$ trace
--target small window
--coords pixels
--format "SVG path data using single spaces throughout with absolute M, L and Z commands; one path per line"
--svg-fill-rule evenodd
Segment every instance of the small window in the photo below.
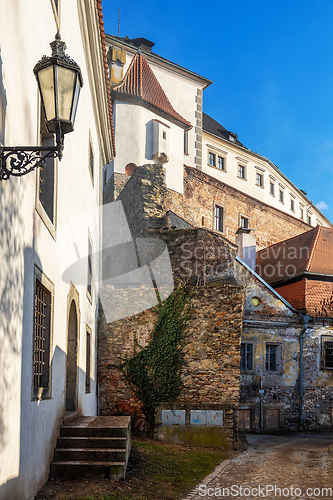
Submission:
M 33 371 L 32 394 L 32 399 L 42 399 L 50 396 L 51 390 L 51 351 L 52 337 L 51 333 L 52 321 L 52 300 L 53 286 L 42 273 L 39 269 L 35 268 L 35 281 L 34 304 L 34 327 L 33 350 Z
M 333 338 L 332 341 L 327 341 L 323 342 L 322 347 L 322 363 L 323 369 L 327 369 L 329 370 L 333 369 Z
M 256 175 L 256 185 L 262 187 L 263 187 L 263 174 L 257 172 Z
M 279 367 L 279 362 L 278 358 L 279 350 L 279 346 L 275 344 L 266 344 L 266 371 L 277 371 Z
M 87 294 L 89 299 L 91 299 L 92 295 L 92 243 L 90 237 L 88 237 L 88 269 L 87 288 Z
M 282 203 L 284 203 L 284 191 L 281 189 L 280 188 L 279 195 L 279 201 Z
M 85 392 L 90 394 L 91 390 L 91 333 L 90 328 L 89 330 L 87 326 L 86 337 L 86 373 L 85 388 Z
M 234 142 L 235 142 L 236 139 L 235 136 L 234 136 L 230 134 L 229 135 L 229 141 Z
M 92 181 L 94 180 L 94 154 L 93 149 L 91 136 L 90 135 L 89 142 L 89 168 Z
M 245 176 L 245 166 L 243 165 L 239 165 L 238 168 L 238 177 L 243 179 L 247 178 Z
M 188 131 L 185 131 L 184 134 L 184 154 L 187 155 L 189 154 L 189 146 Z
M 270 194 L 273 196 L 275 196 L 275 186 L 274 182 L 270 181 Z
M 225 170 L 225 158 L 220 156 L 218 156 L 218 168 L 221 170 Z
M 290 203 L 290 207 L 291 211 L 295 212 L 295 202 L 293 198 L 291 198 Z
M 167 137 L 166 131 L 163 131 L 162 133 L 162 137 L 165 141 L 166 139 L 166 135 Z
M 243 371 L 252 371 L 253 369 L 253 351 L 254 353 L 253 344 L 251 343 L 241 343 L 241 360 L 240 369 Z
M 311 225 L 312 223 L 311 215 L 308 215 L 308 224 Z
M 213 153 L 209 152 L 209 165 L 212 166 L 216 166 L 216 155 Z
M 103 175 L 103 179 L 104 185 L 105 186 L 107 182 L 107 169 L 105 168 Z
M 36 208 L 46 225 L 54 228 L 56 215 L 56 159 L 51 157 L 45 159 L 44 166 L 38 169 L 38 184 Z M 54 147 L 54 135 L 48 132 L 45 123 L 45 116 L 43 110 L 41 112 L 40 135 L 40 139 L 42 147 Z
M 240 227 L 243 228 L 248 229 L 249 227 L 249 218 L 241 215 L 240 218 Z
M 303 220 L 304 220 L 304 210 L 301 206 L 300 211 L 300 219 Z
M 223 219 L 224 211 L 223 207 L 216 205 L 215 204 L 214 211 L 214 228 L 216 231 L 223 232 Z

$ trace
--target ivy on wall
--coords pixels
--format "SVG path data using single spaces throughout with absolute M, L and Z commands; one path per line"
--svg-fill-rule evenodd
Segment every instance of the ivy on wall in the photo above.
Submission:
M 133 391 L 142 403 L 142 410 L 145 416 L 149 431 L 153 433 L 157 407 L 163 403 L 174 402 L 181 393 L 181 378 L 185 360 L 184 349 L 186 341 L 186 329 L 189 321 L 190 311 L 190 292 L 181 282 L 171 295 L 157 307 L 157 318 L 149 344 L 145 347 L 141 347 L 135 339 L 135 351 L 133 356 L 125 358 L 121 364 L 121 370 Z

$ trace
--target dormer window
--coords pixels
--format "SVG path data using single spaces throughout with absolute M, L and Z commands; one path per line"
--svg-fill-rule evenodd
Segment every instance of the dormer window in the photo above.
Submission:
M 229 141 L 234 142 L 236 142 L 236 139 L 234 135 L 229 134 Z

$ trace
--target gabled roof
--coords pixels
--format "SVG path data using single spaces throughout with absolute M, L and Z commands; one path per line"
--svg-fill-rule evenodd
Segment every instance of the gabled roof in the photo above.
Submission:
M 270 284 L 282 283 L 301 276 L 318 275 L 322 275 L 324 282 L 327 275 L 333 276 L 333 229 L 320 226 L 317 226 L 309 231 L 297 236 L 273 245 L 257 252 L 257 272 Z
M 139 51 L 133 58 L 122 82 L 113 88 L 113 92 L 133 97 L 138 99 L 158 110 L 169 117 L 184 129 L 188 129 L 192 128 L 191 122 L 189 122 L 178 113 L 174 109 L 160 84 L 149 65 L 145 57 Z
M 203 113 L 203 130 L 214 135 L 230 142 L 239 146 L 245 147 L 238 139 L 236 134 L 225 129 L 221 124 L 216 121 L 211 117 L 205 113 Z M 230 141 L 230 135 L 234 137 L 235 141 Z

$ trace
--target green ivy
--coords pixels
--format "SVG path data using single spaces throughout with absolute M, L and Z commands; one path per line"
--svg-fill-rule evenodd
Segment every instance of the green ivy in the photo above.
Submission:
M 145 416 L 150 433 L 154 429 L 157 407 L 163 403 L 174 402 L 181 393 L 181 378 L 185 360 L 184 349 L 186 341 L 186 329 L 189 321 L 190 311 L 190 293 L 184 284 L 180 283 L 171 295 L 157 307 L 158 315 L 149 344 L 145 347 L 141 347 L 135 339 L 135 347 L 133 356 L 124 358 L 120 367 L 125 377 L 142 404 L 142 410 Z

